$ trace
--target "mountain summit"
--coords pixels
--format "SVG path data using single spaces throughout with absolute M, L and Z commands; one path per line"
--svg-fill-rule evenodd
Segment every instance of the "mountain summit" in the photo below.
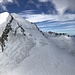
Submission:
M 7 16 L 1 18 L 5 18 L 4 19 L 0 24 L 0 47 L 1 45 L 0 51 L 1 49 L 0 56 L 0 75 L 75 75 L 75 52 L 75 46 L 74 48 L 75 42 L 75 38 L 62 35 L 63 36 L 54 36 L 48 33 L 45 33 L 40 30 L 35 24 L 27 21 L 18 15 L 14 13 L 10 14 L 6 12 L 1 14 L 3 16 L 7 14 Z

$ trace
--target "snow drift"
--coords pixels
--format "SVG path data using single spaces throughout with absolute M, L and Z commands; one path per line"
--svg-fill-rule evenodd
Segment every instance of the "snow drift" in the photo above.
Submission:
M 1 49 L 0 56 L 0 75 L 75 75 L 75 56 L 71 55 L 66 49 L 68 48 L 64 46 L 61 45 L 64 45 L 66 40 L 68 39 L 68 37 L 64 37 L 67 39 L 64 40 L 64 38 L 63 37 L 59 37 L 60 39 L 55 39 L 49 35 L 45 34 L 39 30 L 37 26 L 33 23 L 31 23 L 22 18 L 18 15 L 14 13 L 10 14 L 6 12 L 4 13 L 0 14 L 2 15 L 6 15 L 6 14 L 9 16 L 6 16 L 6 21 L 5 19 L 2 23 L 1 21 L 0 28 L 0 38 L 3 33 L 4 30 L 4 28 L 5 30 L 7 23 L 8 25 L 11 20 L 13 16 L 13 19 L 11 23 L 10 23 L 12 30 L 9 31 L 7 39 L 9 40 L 6 41 L 5 39 L 5 45 L 3 53 Z M 68 44 L 71 44 L 72 43 L 71 38 L 72 37 L 69 37 L 71 42 Z M 63 38 L 64 42 L 61 43 L 61 38 L 62 40 Z M 22 29 L 23 27 L 24 31 L 23 33 Z M 61 47 L 65 47 L 66 48 L 61 48 Z M 73 46 L 74 50 L 75 50 L 75 49 Z M 16 31 L 16 35 L 15 33 Z M 58 41 L 60 40 L 60 42 Z M 73 44 L 75 44 L 74 42 Z M 19 26 L 21 27 L 18 27 Z

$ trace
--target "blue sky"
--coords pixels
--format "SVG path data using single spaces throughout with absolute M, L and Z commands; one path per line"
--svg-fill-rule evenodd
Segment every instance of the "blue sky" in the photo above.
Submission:
M 75 35 L 75 0 L 0 0 L 0 13 L 6 11 L 10 13 L 16 13 L 20 15 L 26 19 L 27 20 L 31 22 L 33 22 L 37 24 L 39 28 L 43 31 L 49 31 L 58 32 L 62 32 Z

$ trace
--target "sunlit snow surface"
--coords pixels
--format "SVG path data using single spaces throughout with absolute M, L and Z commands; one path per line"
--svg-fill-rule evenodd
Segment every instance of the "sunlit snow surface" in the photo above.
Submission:
M 70 53 L 73 48 L 73 52 L 75 49 L 75 47 L 72 48 L 72 43 L 74 47 L 75 45 L 75 38 L 73 38 L 65 36 L 54 37 L 47 33 L 46 32 L 44 36 L 40 31 L 39 31 L 35 25 L 25 20 L 18 15 L 14 13 L 12 15 L 15 19 L 12 23 L 12 27 L 13 31 L 10 31 L 9 35 L 8 36 L 8 41 L 4 43 L 6 44 L 4 52 L 0 52 L 0 75 L 75 75 L 75 56 Z M 21 32 L 19 28 L 15 37 L 13 34 L 13 32 L 18 25 L 17 22 L 25 29 L 25 32 L 26 36 L 24 36 Z M 8 22 L 9 22 L 10 18 L 10 16 L 5 20 Z M 0 27 L 0 31 L 2 32 L 1 28 L 3 27 Z M 0 25 L 1 26 L 6 25 L 2 24 L 4 25 Z
M 0 37 L 2 35 L 2 31 L 3 32 L 6 25 L 6 22 L 5 24 L 7 17 L 8 19 L 9 13 L 5 12 L 1 14 L 0 15 Z
M 0 24 L 1 24 L 6 21 L 6 20 L 9 15 L 9 13 L 7 12 L 3 12 L 5 13 L 1 13 L 0 16 Z

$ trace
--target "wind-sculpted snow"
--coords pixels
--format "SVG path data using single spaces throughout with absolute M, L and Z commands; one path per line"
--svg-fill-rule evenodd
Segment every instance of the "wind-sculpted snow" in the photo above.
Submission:
M 1 33 L 3 32 L 2 30 L 4 30 L 6 26 L 5 25 L 11 21 L 11 15 L 14 18 L 10 24 L 12 29 L 8 34 L 8 41 L 5 41 L 5 45 L 3 53 L 1 50 L 0 55 L 0 75 L 75 75 L 75 57 L 69 53 L 68 54 L 67 49 L 71 49 L 71 48 L 75 50 L 75 49 L 72 45 L 74 45 L 75 45 L 75 43 L 73 43 L 71 42 L 75 39 L 73 38 L 72 38 L 64 36 L 59 37 L 55 37 L 45 34 L 33 23 L 31 23 L 22 18 L 18 15 L 14 13 L 15 14 L 9 14 L 9 15 L 4 23 L 2 23 L 0 27 L 1 27 L 0 29 L 2 28 Z M 72 44 L 71 47 L 70 44 Z M 67 46 L 68 46 L 70 47 L 68 48 Z M 65 44 L 69 44 L 67 45 Z M 2 27 L 3 26 L 3 29 Z
M 9 38 L 10 38 L 6 45 L 5 50 L 2 54 L 3 55 L 0 55 L 1 56 L 0 63 L 1 63 L 0 68 L 0 72 L 1 70 L 0 75 L 4 75 L 7 73 L 4 74 L 2 73 L 7 72 L 15 67 L 27 57 L 29 56 L 29 52 L 31 48 L 35 46 L 35 40 L 34 42 L 33 38 L 28 38 L 21 35 L 17 35 L 16 38 L 13 34 L 12 36 L 12 33 L 8 34 L 10 35 Z M 16 44 L 16 42 L 17 42 L 17 43 Z
M 60 49 L 68 51 L 70 54 L 75 55 L 75 38 L 70 36 L 68 37 L 67 35 L 55 36 L 57 37 L 50 35 L 52 34 L 45 33 L 46 38 L 55 45 L 59 47 Z
M 5 42 L 5 46 L 4 51 L 5 52 L 1 53 L 0 57 L 1 55 L 0 61 L 1 65 L 0 66 L 0 75 L 6 75 L 7 71 L 8 71 L 14 68 L 15 67 L 27 57 L 29 56 L 29 51 L 30 51 L 32 47 L 34 47 L 36 43 L 35 42 L 35 41 L 32 36 L 29 35 L 29 33 L 26 33 L 26 36 L 23 35 L 20 29 L 19 28 L 16 35 L 14 35 L 15 27 L 19 26 L 18 25 L 16 20 L 12 20 L 13 22 L 12 21 L 11 26 L 13 30 L 9 32 L 8 36 L 8 40 L 9 41 Z M 10 22 L 10 21 L 11 20 L 7 21 Z

